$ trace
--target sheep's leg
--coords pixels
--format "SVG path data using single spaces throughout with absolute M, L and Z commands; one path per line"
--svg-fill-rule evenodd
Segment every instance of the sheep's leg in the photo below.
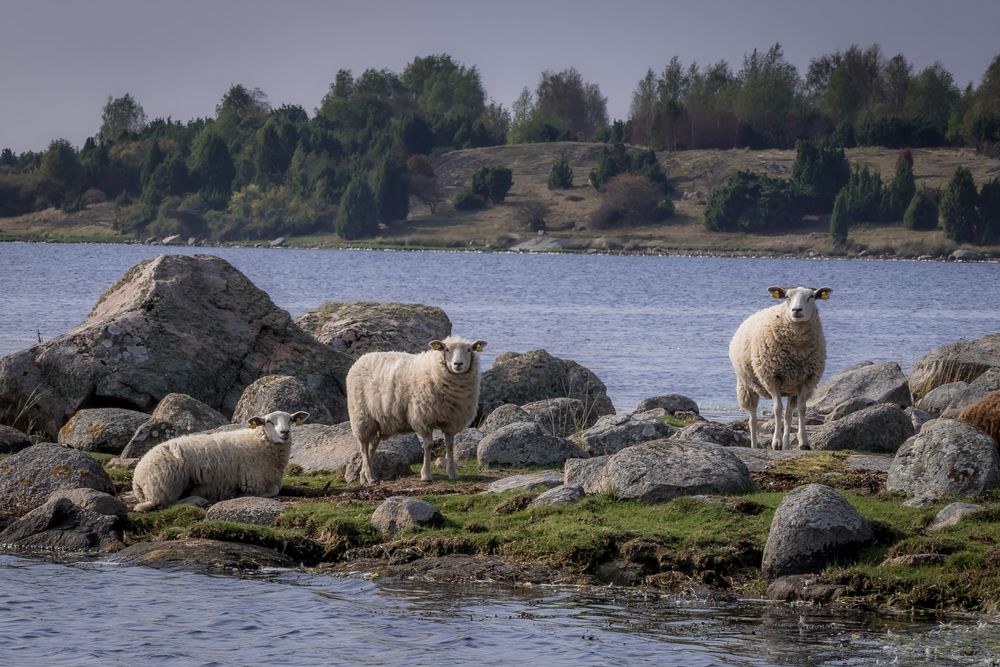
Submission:
M 775 391 L 771 393 L 774 406 L 774 431 L 771 443 L 771 448 L 775 450 L 781 450 L 784 438 L 783 430 L 784 412 L 781 394 Z
M 790 396 L 784 411 L 784 430 L 782 444 L 782 449 L 789 449 L 790 447 L 792 436 L 792 424 L 795 411 L 796 400 L 795 396 Z
M 361 469 L 359 473 L 359 482 L 364 486 L 374 484 L 375 480 L 372 469 L 371 462 L 378 444 L 378 440 L 376 438 L 373 442 L 367 443 L 359 441 L 359 445 L 361 457 Z
M 806 408 L 807 396 L 805 392 L 801 392 L 798 396 L 797 402 L 798 422 L 798 448 L 801 450 L 810 450 L 811 448 L 808 441 L 808 437 L 806 429 Z
M 421 470 L 421 482 L 432 482 L 431 471 L 431 452 L 433 445 L 433 433 L 419 434 L 423 445 L 423 464 Z
M 456 480 L 458 476 L 457 467 L 454 451 L 454 440 L 455 434 L 451 433 L 445 433 L 446 463 L 447 474 L 450 480 Z
M 758 395 L 754 395 L 749 400 L 748 398 L 749 404 L 746 408 L 749 412 L 749 417 L 750 443 L 751 448 L 756 448 L 758 445 L 758 441 L 757 437 L 758 433 L 758 425 L 757 414 L 759 399 Z

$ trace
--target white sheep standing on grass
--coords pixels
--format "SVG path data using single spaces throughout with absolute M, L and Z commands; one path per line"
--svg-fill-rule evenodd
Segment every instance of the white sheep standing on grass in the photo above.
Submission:
M 177 502 L 192 504 L 204 499 L 213 501 L 245 495 L 274 497 L 280 490 L 291 450 L 291 426 L 303 423 L 308 416 L 307 412 L 288 413 L 277 410 L 262 417 L 256 415 L 248 420 L 249 428 L 232 431 L 198 433 L 181 436 L 161 443 L 144 455 L 136 466 L 133 477 L 133 491 L 140 502 L 133 510 L 143 512 L 167 507 Z
M 816 301 L 829 298 L 832 290 L 826 287 L 815 289 L 804 287 L 787 288 L 768 287 L 771 296 L 785 302 L 757 312 L 743 321 L 735 333 L 729 347 L 729 355 L 736 374 L 736 389 L 739 406 L 749 411 L 751 446 L 757 447 L 757 408 L 760 395 L 770 397 L 774 404 L 774 432 L 771 445 L 774 450 L 790 445 L 792 412 L 796 407 L 798 414 L 798 443 L 800 449 L 809 449 L 805 423 L 806 402 L 823 374 L 826 358 L 826 345 Z M 790 397 L 787 412 L 782 407 L 782 396 Z
M 482 339 L 474 342 L 451 335 L 447 339 L 430 341 L 430 350 L 415 354 L 400 352 L 370 352 L 359 357 L 349 370 L 346 381 L 348 410 L 352 431 L 359 443 L 362 462 L 360 476 L 361 483 L 367 485 L 376 482 L 372 467 L 372 460 L 381 439 L 397 434 L 414 432 L 421 438 L 424 453 L 421 481 L 431 482 L 431 452 L 434 428 L 444 432 L 448 478 L 454 480 L 458 476 L 454 453 L 454 436 L 469 426 L 477 413 L 480 388 L 479 354 L 487 344 Z

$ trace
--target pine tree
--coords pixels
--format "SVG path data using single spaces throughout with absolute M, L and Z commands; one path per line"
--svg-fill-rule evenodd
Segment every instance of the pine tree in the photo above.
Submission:
M 913 159 L 912 152 L 908 149 L 903 149 L 897 159 L 894 177 L 886 192 L 886 202 L 884 218 L 888 221 L 895 221 L 901 219 L 914 196 L 916 191 L 915 180 L 913 170 Z
M 848 236 L 848 232 L 852 222 L 849 210 L 847 189 L 845 187 L 837 196 L 834 201 L 833 211 L 830 221 L 830 232 L 835 244 L 840 245 L 846 244 Z
M 938 225 L 938 206 L 935 198 L 932 193 L 923 188 L 917 190 L 910 202 L 903 216 L 904 226 L 909 229 L 919 231 L 927 231 L 936 229 Z
M 378 231 L 378 225 L 375 198 L 363 174 L 354 177 L 347 187 L 341 199 L 335 226 L 336 233 L 346 240 L 352 240 L 376 235 Z
M 553 165 L 550 171 L 548 179 L 548 190 L 567 189 L 572 188 L 573 184 L 573 170 L 569 163 L 566 159 L 565 154 L 561 154 L 559 159 Z
M 391 157 L 386 157 L 380 163 L 375 172 L 374 187 L 374 194 L 378 216 L 382 223 L 387 224 L 394 221 L 406 219 L 409 211 L 409 178 L 405 165 Z
M 959 243 L 976 241 L 978 228 L 978 213 L 976 207 L 978 195 L 973 178 L 969 169 L 963 166 L 958 166 L 949 181 L 946 191 L 941 201 L 940 210 L 945 236 L 950 239 Z

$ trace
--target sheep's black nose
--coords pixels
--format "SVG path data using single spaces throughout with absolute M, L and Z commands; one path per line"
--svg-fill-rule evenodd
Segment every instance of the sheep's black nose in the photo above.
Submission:
M 460 361 L 455 361 L 454 364 L 455 368 L 459 368 L 460 370 L 464 364 L 464 362 Z
M 792 311 L 794 314 L 799 315 L 801 314 L 803 309 L 801 308 L 793 308 Z

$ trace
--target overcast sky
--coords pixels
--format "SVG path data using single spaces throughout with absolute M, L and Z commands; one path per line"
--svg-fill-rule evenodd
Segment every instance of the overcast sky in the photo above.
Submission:
M 857 44 L 867 46 L 877 41 L 888 56 L 902 52 L 918 71 L 938 60 L 953 74 L 960 87 L 979 82 L 989 63 L 1000 51 L 1000 0 L 603 0 L 301 0 L 242 1 L 230 0 L 0 0 L 0 148 L 43 150 L 51 139 L 63 137 L 78 146 L 98 129 L 106 97 L 132 93 L 150 118 L 167 116 L 183 120 L 210 115 L 230 84 L 262 88 L 273 105 L 300 104 L 312 115 L 338 69 L 386 68 L 400 73 L 415 56 L 444 53 L 479 70 L 487 95 L 509 108 L 523 86 L 534 87 L 542 71 L 576 67 L 587 81 L 600 85 L 612 118 L 626 118 L 633 89 L 649 67 L 660 72 L 673 55 L 703 64 L 725 59 L 737 70 L 745 53 L 781 42 L 787 58 L 804 74 L 810 59 Z

